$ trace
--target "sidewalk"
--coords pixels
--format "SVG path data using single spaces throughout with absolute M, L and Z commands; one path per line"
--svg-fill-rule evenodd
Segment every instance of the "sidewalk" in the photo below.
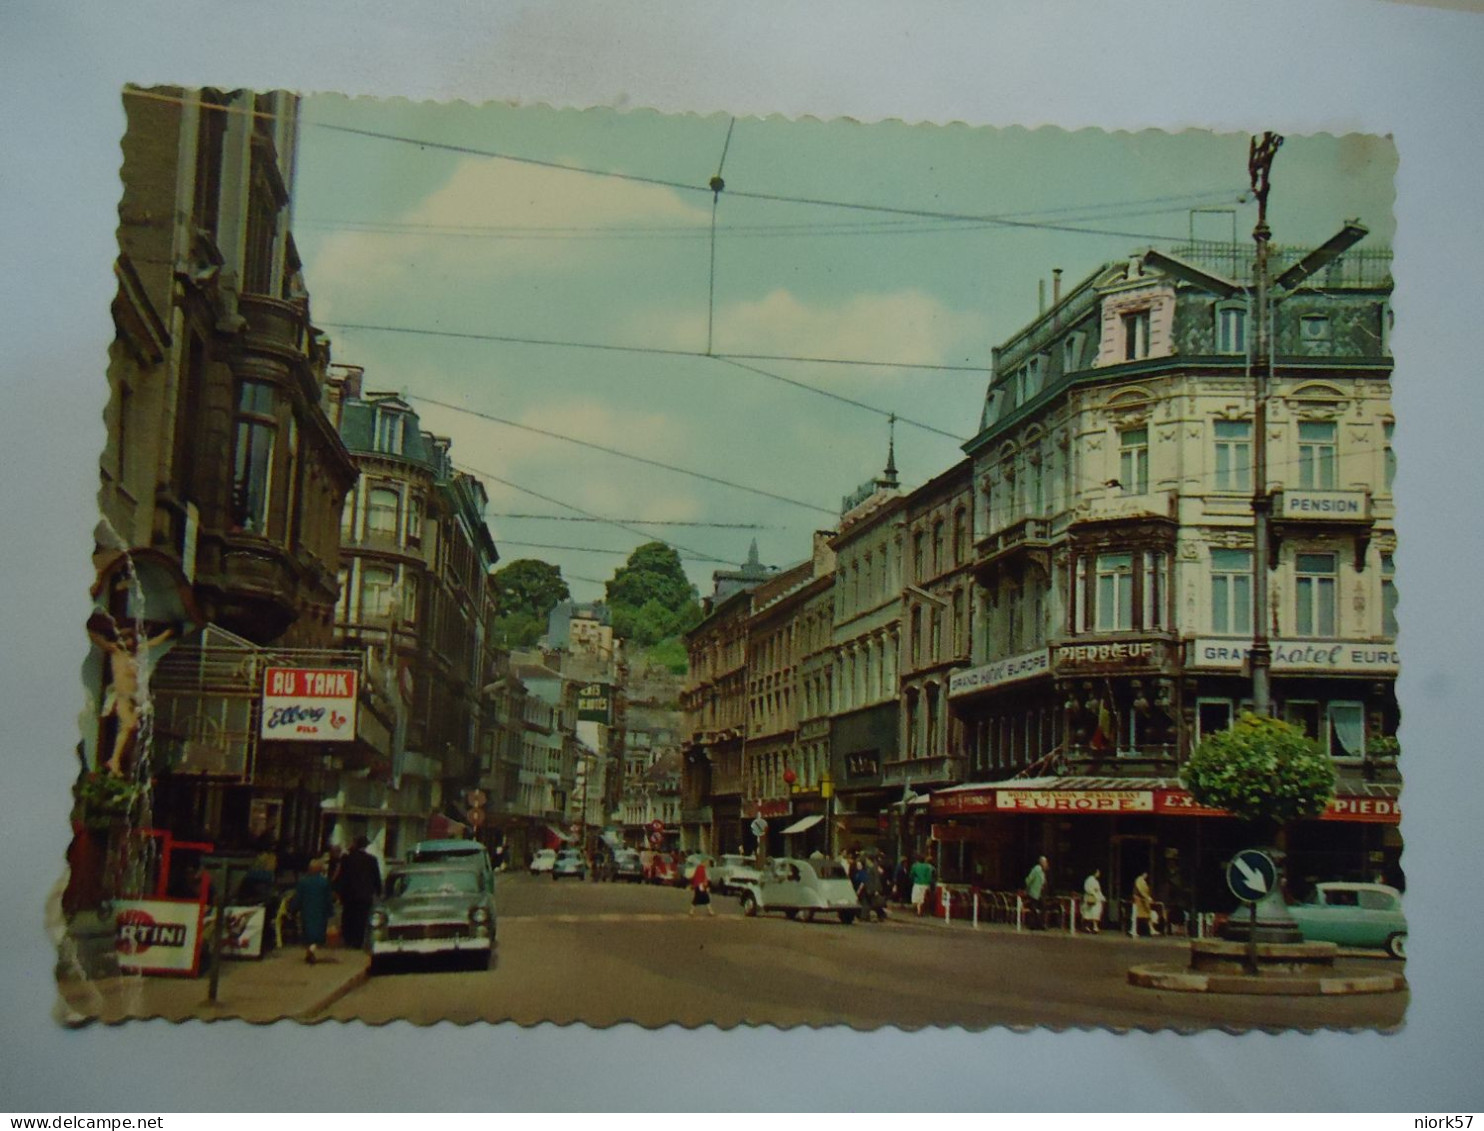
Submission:
M 311 1018 L 364 981 L 367 975 L 367 957 L 359 950 L 325 948 L 314 966 L 304 962 L 302 949 L 276 950 L 263 960 L 233 960 L 223 962 L 216 1003 L 207 1002 L 210 985 L 209 973 L 198 978 L 125 975 L 94 980 L 60 981 L 56 1017 L 64 1025 L 79 1026 L 95 1021 L 114 1023 L 130 1019 L 161 1018 L 171 1020 L 236 1018 L 256 1023 Z

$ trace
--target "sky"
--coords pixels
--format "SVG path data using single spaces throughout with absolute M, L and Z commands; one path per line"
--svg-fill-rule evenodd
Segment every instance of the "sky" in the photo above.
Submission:
M 452 438 L 454 464 L 484 480 L 491 501 L 487 517 L 504 563 L 531 556 L 558 564 L 578 600 L 592 600 L 634 547 L 653 538 L 674 544 L 702 596 L 710 592 L 712 572 L 741 564 L 755 537 L 763 563 L 783 567 L 808 557 L 811 530 L 833 528 L 843 496 L 884 468 L 892 412 L 897 467 L 908 490 L 953 465 L 977 426 L 994 348 L 1038 314 L 1038 288 L 1060 267 L 1066 290 L 1112 259 L 1197 238 L 1249 240 L 1257 208 L 1247 197 L 1247 137 L 1241 134 L 1038 130 L 663 114 L 644 111 L 314 97 L 303 102 L 293 219 L 315 320 L 330 335 L 334 361 L 366 368 L 366 388 L 407 394 L 429 431 Z M 1363 247 L 1390 243 L 1396 155 L 1390 140 L 1372 135 L 1289 137 L 1275 161 L 1269 215 L 1276 243 L 1315 245 L 1356 216 L 1371 229 Z M 576 446 L 561 435 L 614 450 Z

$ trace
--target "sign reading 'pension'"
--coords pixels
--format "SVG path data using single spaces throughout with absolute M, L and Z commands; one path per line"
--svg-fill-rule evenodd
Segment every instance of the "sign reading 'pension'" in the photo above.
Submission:
M 261 735 L 265 739 L 324 742 L 346 742 L 354 740 L 356 734 L 357 672 L 352 669 L 317 669 L 267 668 L 264 677 Z

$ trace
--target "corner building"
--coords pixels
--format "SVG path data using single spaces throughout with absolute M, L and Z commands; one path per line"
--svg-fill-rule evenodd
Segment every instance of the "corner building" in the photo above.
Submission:
M 1243 843 L 1239 822 L 1197 806 L 1179 784 L 1179 769 L 1203 736 L 1229 727 L 1252 698 L 1248 656 L 1253 634 L 1253 381 L 1250 375 L 1252 251 L 1236 244 L 1199 244 L 1104 265 L 996 351 L 980 431 L 964 449 L 973 461 L 976 605 L 970 667 L 951 676 L 948 700 L 964 729 L 969 781 L 933 794 L 934 832 L 963 845 L 948 876 L 1013 891 L 1039 853 L 1051 857 L 1055 889 L 1075 891 L 1088 871 L 1099 866 L 1114 906 L 1127 899 L 1135 875 L 1149 869 L 1160 897 L 1184 909 L 1223 909 L 1220 862 Z M 1268 488 L 1273 498 L 1270 598 L 1273 710 L 1322 742 L 1341 769 L 1337 797 L 1323 817 L 1289 830 L 1294 879 L 1400 879 L 1396 765 L 1387 748 L 1397 726 L 1390 325 L 1390 250 L 1359 248 L 1274 303 L 1268 418 Z M 1274 248 L 1275 276 L 1308 249 Z M 1234 281 L 1237 295 L 1225 299 L 1204 277 Z

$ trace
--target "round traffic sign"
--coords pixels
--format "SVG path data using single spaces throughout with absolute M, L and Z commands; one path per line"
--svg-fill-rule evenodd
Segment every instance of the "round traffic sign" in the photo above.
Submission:
M 657 819 L 651 821 L 648 827 L 651 833 L 660 834 L 664 832 L 664 825 L 662 821 Z
M 755 836 L 760 837 L 766 833 L 768 828 L 768 822 L 759 815 L 752 822 L 750 828 Z
M 1277 887 L 1278 872 L 1274 861 L 1262 851 L 1254 849 L 1246 849 L 1237 853 L 1227 865 L 1227 881 L 1229 888 L 1237 899 L 1245 903 L 1258 903 Z

